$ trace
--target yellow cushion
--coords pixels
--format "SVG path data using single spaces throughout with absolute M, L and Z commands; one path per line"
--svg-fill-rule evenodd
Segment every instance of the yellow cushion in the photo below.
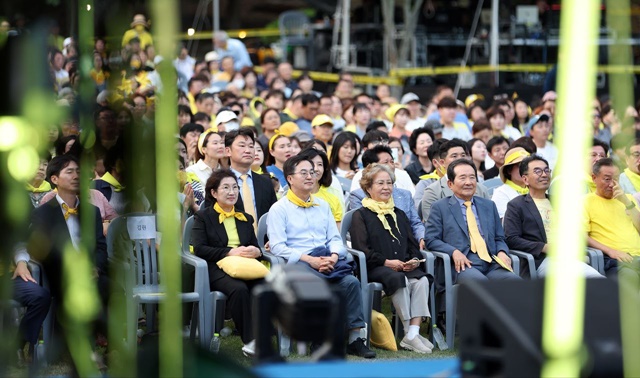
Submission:
M 372 345 L 378 348 L 394 351 L 398 350 L 395 338 L 390 324 L 387 318 L 382 313 L 372 310 L 371 329 L 371 336 L 370 341 Z
M 251 280 L 263 278 L 269 273 L 269 270 L 259 261 L 255 259 L 238 256 L 228 256 L 217 262 L 218 267 L 230 276 L 234 278 L 245 280 Z

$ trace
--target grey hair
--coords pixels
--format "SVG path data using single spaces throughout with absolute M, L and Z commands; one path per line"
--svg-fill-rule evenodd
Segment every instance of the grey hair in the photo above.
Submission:
M 228 39 L 228 34 L 224 31 L 220 31 L 222 30 L 214 32 L 213 37 L 214 39 L 222 41 L 227 41 Z
M 363 171 L 361 180 L 360 181 L 360 186 L 367 196 L 370 196 L 368 190 L 372 187 L 374 178 L 378 173 L 384 172 L 388 173 L 393 183 L 395 183 L 395 177 L 394 173 L 389 166 L 385 164 L 373 163 L 367 166 Z

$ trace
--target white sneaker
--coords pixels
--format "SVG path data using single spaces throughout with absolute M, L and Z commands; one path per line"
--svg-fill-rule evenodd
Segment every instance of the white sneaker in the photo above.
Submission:
M 255 340 L 252 340 L 252 341 L 242 347 L 242 351 L 245 356 L 248 357 L 253 357 L 255 353 Z
M 424 337 L 419 334 L 417 336 L 426 348 L 433 350 L 434 346 L 428 339 Z
M 427 348 L 420 340 L 418 337 L 415 337 L 411 340 L 407 339 L 406 335 L 400 343 L 400 346 L 405 349 L 413 351 L 419 353 L 424 354 L 428 354 L 432 353 L 432 350 Z

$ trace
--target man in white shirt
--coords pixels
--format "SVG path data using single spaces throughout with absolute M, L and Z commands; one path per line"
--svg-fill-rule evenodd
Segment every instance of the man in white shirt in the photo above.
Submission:
M 438 104 L 438 111 L 440 115 L 440 122 L 443 126 L 442 137 L 450 140 L 456 138 L 465 141 L 472 139 L 472 136 L 466 124 L 455 122 L 457 103 L 453 97 L 443 97 Z
M 403 95 L 401 99 L 401 104 L 406 105 L 409 110 L 410 114 L 410 118 L 407 123 L 406 128 L 408 131 L 412 131 L 419 127 L 423 127 L 427 119 L 420 116 L 421 105 L 419 97 L 414 93 L 410 92 Z
M 365 325 L 363 316 L 360 283 L 352 273 L 351 268 L 345 263 L 346 251 L 329 206 L 326 202 L 311 195 L 315 182 L 314 163 L 303 156 L 297 155 L 285 161 L 283 169 L 289 188 L 286 196 L 271 207 L 268 218 L 268 236 L 273 254 L 283 258 L 290 264 L 306 264 L 310 270 L 326 279 L 341 290 L 346 300 L 346 315 L 349 338 L 347 353 L 366 358 L 374 358 L 376 354 L 367 347 L 364 339 L 360 338 L 360 331 Z

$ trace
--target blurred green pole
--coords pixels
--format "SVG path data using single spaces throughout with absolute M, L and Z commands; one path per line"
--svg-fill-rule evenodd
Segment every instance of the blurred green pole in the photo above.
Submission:
M 153 35 L 157 53 L 165 59 L 157 68 L 163 84 L 163 93 L 157 96 L 155 123 L 156 152 L 158 221 L 159 229 L 162 233 L 162 244 L 160 248 L 160 267 L 162 271 L 162 282 L 167 294 L 165 301 L 160 304 L 160 344 L 159 349 L 160 375 L 166 377 L 179 377 L 183 375 L 183 345 L 181 331 L 181 303 L 179 299 L 179 293 L 181 289 L 181 264 L 179 238 L 180 230 L 180 220 L 175 216 L 179 213 L 177 195 L 179 190 L 176 178 L 177 164 L 177 153 L 175 149 L 175 140 L 177 113 L 177 93 L 176 76 L 171 59 L 175 54 L 179 9 L 176 0 L 153 0 L 151 6 Z
M 640 322 L 638 322 L 638 308 L 634 304 L 637 297 L 633 290 L 625 290 L 624 282 L 621 281 L 619 287 L 621 319 L 621 330 L 623 349 L 623 357 L 625 377 L 640 376 L 640 359 L 637 355 L 640 351 Z M 631 5 L 629 0 L 606 0 L 607 27 L 613 29 L 615 41 L 609 46 L 609 64 L 613 66 L 625 66 L 633 64 L 631 46 L 625 43 L 631 36 L 630 13 Z M 629 128 L 633 125 L 625 121 L 625 112 L 628 105 L 634 106 L 633 73 L 615 73 L 609 74 L 610 82 L 610 91 L 615 111 L 622 123 L 623 128 Z M 616 149 L 621 146 L 611 146 Z
M 627 43 L 631 36 L 630 13 L 631 5 L 629 0 L 606 0 L 606 26 L 613 31 L 611 38 L 613 41 L 608 48 L 608 65 L 626 67 L 633 65 L 631 46 Z M 610 92 L 616 114 L 625 127 L 632 127 L 632 123 L 624 124 L 624 114 L 628 105 L 634 106 L 634 93 L 633 84 L 634 80 L 632 72 L 618 72 L 609 74 Z
M 554 228 L 551 242 L 549 273 L 546 279 L 543 318 L 543 347 L 547 358 L 542 370 L 542 377 L 571 377 L 580 376 L 582 339 L 584 319 L 585 279 L 574 263 L 584 258 L 586 245 L 584 224 L 580 219 L 583 209 L 583 200 L 575 196 L 587 167 L 586 156 L 592 135 L 588 127 L 573 127 L 573 125 L 589 125 L 589 112 L 595 93 L 595 83 L 597 56 L 597 42 L 600 8 L 600 0 L 564 0 L 562 4 L 559 54 L 558 75 L 557 137 L 559 154 L 557 171 L 562 175 L 558 192 L 553 198 L 554 218 L 552 223 L 561 226 Z

